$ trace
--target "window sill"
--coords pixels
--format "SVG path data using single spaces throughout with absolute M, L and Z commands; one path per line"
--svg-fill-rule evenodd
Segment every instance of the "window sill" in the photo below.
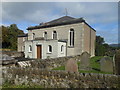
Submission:
M 68 48 L 74 48 L 74 46 L 68 46 Z
M 64 52 L 61 52 L 61 54 L 64 54 Z
M 47 52 L 47 54 L 52 54 L 52 52 Z

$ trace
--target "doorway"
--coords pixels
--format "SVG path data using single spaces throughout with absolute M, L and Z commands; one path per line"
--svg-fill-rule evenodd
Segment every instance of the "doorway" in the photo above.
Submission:
M 42 59 L 42 45 L 37 45 L 37 59 Z

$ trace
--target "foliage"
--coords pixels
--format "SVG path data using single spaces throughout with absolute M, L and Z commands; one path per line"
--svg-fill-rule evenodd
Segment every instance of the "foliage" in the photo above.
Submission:
M 2 48 L 13 49 L 15 49 L 16 51 L 17 47 L 17 36 L 21 34 L 25 34 L 24 33 L 22 30 L 18 29 L 17 25 L 15 24 L 11 24 L 11 25 L 7 27 L 3 26 L 1 26 L 2 28 Z
M 106 42 L 105 44 L 104 38 L 100 36 L 96 36 L 96 41 L 95 45 L 96 43 L 95 48 L 95 55 L 98 56 L 105 56 L 105 55 L 109 56 L 113 56 L 115 54 L 115 50 L 119 48 L 115 47 L 113 47 L 109 46 Z

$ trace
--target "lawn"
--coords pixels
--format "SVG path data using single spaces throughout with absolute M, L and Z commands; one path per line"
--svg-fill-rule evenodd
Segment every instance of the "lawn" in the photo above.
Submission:
M 98 73 L 109 74 L 113 74 L 110 72 L 104 72 L 100 71 L 100 61 L 99 63 L 100 59 L 104 56 L 94 56 L 96 57 L 92 57 L 90 60 L 90 66 L 92 69 L 88 71 L 79 70 L 79 72 L 84 73 Z M 54 68 L 53 70 L 65 70 L 65 66 L 61 66 L 61 67 Z M 80 66 L 80 62 L 78 62 L 78 66 Z

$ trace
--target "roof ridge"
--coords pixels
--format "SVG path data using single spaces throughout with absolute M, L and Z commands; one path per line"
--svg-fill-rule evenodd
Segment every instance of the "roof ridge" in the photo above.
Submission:
M 62 17 L 61 17 L 57 19 L 44 23 L 40 25 L 29 27 L 26 29 L 29 30 L 40 28 L 43 28 L 56 26 L 69 24 L 81 22 L 82 22 L 86 21 L 82 18 L 75 18 L 68 16 L 64 16 Z

